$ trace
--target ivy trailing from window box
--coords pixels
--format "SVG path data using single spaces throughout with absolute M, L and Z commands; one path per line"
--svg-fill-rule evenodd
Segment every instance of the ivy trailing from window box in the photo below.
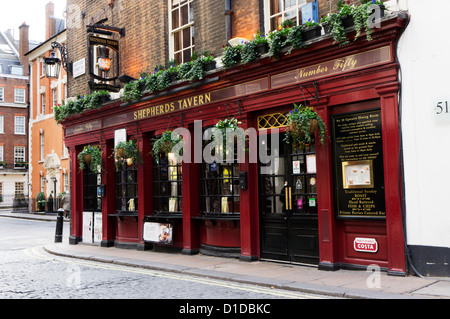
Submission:
M 84 170 L 87 166 L 93 172 L 97 172 L 102 165 L 102 154 L 103 154 L 101 149 L 99 145 L 94 146 L 88 145 L 83 148 L 83 149 L 78 155 L 79 167 L 80 165 L 80 170 Z
M 243 48 L 244 44 L 237 44 L 239 45 L 232 46 L 224 45 L 223 48 L 224 46 L 223 54 L 221 60 L 222 64 L 225 69 L 236 65 L 241 62 L 241 52 Z
M 98 109 L 104 103 L 110 100 L 110 96 L 109 92 L 105 91 L 95 91 L 89 95 L 85 96 L 78 96 L 76 100 L 67 102 L 61 105 L 54 106 L 54 117 L 57 123 L 60 123 L 70 116 L 84 112 L 86 110 L 94 109 Z

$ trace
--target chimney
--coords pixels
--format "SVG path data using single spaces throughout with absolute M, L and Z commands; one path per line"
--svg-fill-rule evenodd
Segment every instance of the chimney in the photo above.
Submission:
M 53 36 L 56 32 L 56 22 L 54 18 L 54 4 L 50 1 L 46 6 L 46 17 L 45 15 L 46 22 L 46 29 L 45 40 L 47 40 Z
M 24 22 L 19 28 L 19 56 L 23 67 L 23 71 L 24 75 L 28 75 L 29 71 L 28 63 L 29 61 L 28 57 L 24 55 L 29 51 L 29 26 Z

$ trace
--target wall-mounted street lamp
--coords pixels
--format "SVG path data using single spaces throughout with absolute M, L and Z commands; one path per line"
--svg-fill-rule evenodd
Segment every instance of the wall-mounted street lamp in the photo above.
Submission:
M 65 72 L 71 73 L 72 69 L 72 63 L 67 62 L 67 51 L 66 47 L 61 44 L 57 42 L 52 42 L 51 47 L 52 45 L 53 51 L 50 57 L 44 59 L 46 74 L 47 78 L 59 78 L 59 74 L 60 72 L 61 66 L 67 71 Z M 57 58 L 55 50 L 57 49 L 61 52 L 61 59 Z
M 104 46 L 99 46 L 98 51 L 98 60 L 97 60 L 99 68 L 102 71 L 107 72 L 110 70 L 111 66 L 111 59 L 109 55 L 110 54 L 110 50 L 108 47 Z

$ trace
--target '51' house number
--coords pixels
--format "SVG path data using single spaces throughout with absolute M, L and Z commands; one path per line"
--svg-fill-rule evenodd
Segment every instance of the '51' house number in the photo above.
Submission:
M 434 102 L 434 107 L 433 112 L 435 119 L 442 120 L 450 120 L 450 104 L 448 100 L 445 99 L 441 99 Z

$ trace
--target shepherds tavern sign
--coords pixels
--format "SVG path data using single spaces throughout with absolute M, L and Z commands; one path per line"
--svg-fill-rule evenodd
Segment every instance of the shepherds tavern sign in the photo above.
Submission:
M 178 111 L 182 111 L 188 109 L 208 104 L 261 92 L 280 87 L 313 80 L 325 77 L 354 71 L 387 63 L 392 62 L 391 50 L 390 46 L 384 46 L 379 48 L 339 58 L 314 65 L 300 68 L 286 72 L 235 85 L 225 88 L 164 103 L 146 107 L 132 112 L 107 117 L 102 119 L 101 127 L 95 126 L 97 128 L 103 128 L 126 123 L 137 121 Z M 70 127 L 66 129 L 66 135 L 71 135 L 87 131 L 84 126 L 82 130 L 70 129 Z

